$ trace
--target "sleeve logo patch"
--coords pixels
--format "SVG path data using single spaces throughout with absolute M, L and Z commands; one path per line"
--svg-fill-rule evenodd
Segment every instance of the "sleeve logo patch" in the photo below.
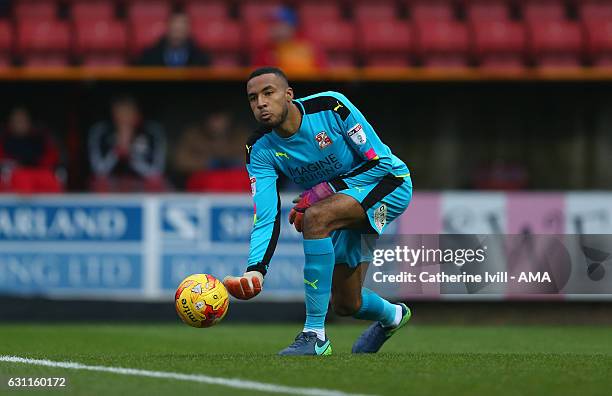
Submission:
M 256 193 L 256 178 L 254 177 L 250 177 L 250 183 L 252 196 L 254 196 Z
M 381 233 L 387 221 L 387 208 L 386 204 L 383 203 L 375 210 L 374 215 L 374 221 L 376 226 Z
M 347 134 L 356 145 L 361 145 L 365 144 L 367 140 L 366 137 L 365 133 L 361 124 L 357 123 L 347 132 Z

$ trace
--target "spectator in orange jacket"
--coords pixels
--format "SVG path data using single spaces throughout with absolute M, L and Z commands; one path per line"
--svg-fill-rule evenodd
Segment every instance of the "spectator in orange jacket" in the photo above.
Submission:
M 297 18 L 294 12 L 288 7 L 279 7 L 275 13 L 270 16 L 269 32 L 270 38 L 270 44 L 265 48 L 255 50 L 253 62 L 255 66 L 274 65 L 285 70 L 292 72 L 306 72 L 315 71 L 324 67 L 325 63 L 323 52 L 313 43 L 303 38 L 298 28 Z

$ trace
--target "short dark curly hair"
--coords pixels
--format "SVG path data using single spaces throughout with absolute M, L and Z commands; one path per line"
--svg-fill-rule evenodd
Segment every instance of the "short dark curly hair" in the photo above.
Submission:
M 289 84 L 288 78 L 282 70 L 276 67 L 260 67 L 253 71 L 249 76 L 247 80 L 247 82 L 256 77 L 261 75 L 268 74 L 274 74 L 280 77 L 284 80 Z

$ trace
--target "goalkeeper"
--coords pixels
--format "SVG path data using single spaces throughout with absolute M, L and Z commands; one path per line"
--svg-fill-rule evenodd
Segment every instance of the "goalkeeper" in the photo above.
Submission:
M 375 322 L 354 342 L 352 353 L 374 353 L 401 327 L 405 325 L 412 314 L 405 304 L 392 304 L 362 285 L 371 255 L 362 255 L 361 234 L 382 234 L 387 226 L 407 208 L 412 196 L 412 185 L 408 169 L 379 138 L 364 116 L 345 96 L 336 92 L 324 92 L 296 100 L 285 75 L 280 69 L 268 67 L 255 70 L 247 80 L 247 95 L 253 114 L 261 126 L 249 139 L 246 146 L 246 159 L 255 206 L 254 226 L 252 230 L 248 266 L 243 276 L 224 278 L 224 284 L 233 296 L 240 299 L 250 299 L 260 293 L 280 232 L 280 201 L 276 185 L 279 173 L 283 173 L 305 189 L 290 213 L 289 220 L 302 235 L 305 256 L 304 279 L 306 318 L 304 327 L 293 343 L 278 353 L 282 355 L 329 355 L 333 349 L 325 333 L 325 319 L 329 302 L 337 314 Z

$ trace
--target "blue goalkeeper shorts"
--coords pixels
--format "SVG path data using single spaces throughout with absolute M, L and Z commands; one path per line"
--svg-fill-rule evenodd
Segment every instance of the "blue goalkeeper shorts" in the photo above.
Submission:
M 371 262 L 375 238 L 366 238 L 367 246 L 362 250 L 361 234 L 368 234 L 381 235 L 389 224 L 403 213 L 410 203 L 412 196 L 412 184 L 410 176 L 398 177 L 389 174 L 377 183 L 362 187 L 355 187 L 343 190 L 338 192 L 352 197 L 360 203 L 368 218 L 371 229 L 367 230 L 361 230 L 345 229 L 333 231 L 331 236 L 334 247 L 336 264 L 347 264 L 353 268 L 364 262 Z

